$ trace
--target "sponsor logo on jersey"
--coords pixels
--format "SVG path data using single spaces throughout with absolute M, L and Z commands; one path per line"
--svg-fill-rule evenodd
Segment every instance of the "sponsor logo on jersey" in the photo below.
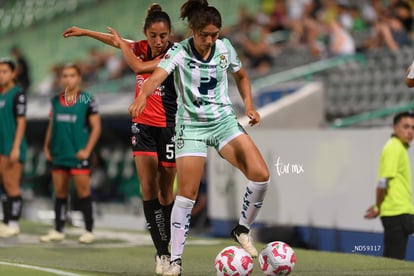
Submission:
M 25 95 L 21 94 L 18 98 L 18 102 L 21 103 L 25 103 Z
M 131 139 L 131 143 L 134 147 L 137 143 L 137 140 L 135 136 L 132 136 Z
M 200 81 L 200 85 L 198 88 L 199 91 L 201 95 L 207 95 L 210 90 L 214 90 L 216 88 L 217 84 L 217 79 L 213 77 L 210 77 L 206 78 L 201 78 Z
M 140 130 L 137 125 L 137 123 L 135 123 L 131 125 L 131 132 L 135 134 L 139 133 L 140 131 Z
M 164 93 L 165 87 L 166 86 L 162 85 L 156 89 L 152 95 L 160 96 L 161 97 L 165 96 L 165 91 Z
M 154 95 L 163 97 L 165 94 L 164 89 L 165 91 L 165 87 L 166 86 L 162 85 L 158 87 L 151 96 Z M 141 75 L 136 75 L 136 83 L 139 88 L 142 88 L 143 83 L 147 80 Z
M 85 159 L 81 161 L 81 166 L 84 167 L 88 167 L 89 165 L 89 161 L 86 159 Z
M 77 115 L 69 114 L 57 114 L 56 117 L 56 121 L 61 122 L 75 123 L 77 120 Z
M 3 100 L 1 101 L 0 102 L 0 108 L 3 108 L 5 106 L 6 102 L 7 101 Z
M 214 64 L 204 64 L 198 63 L 195 61 L 192 60 L 187 63 L 187 64 L 190 69 L 197 69 L 195 68 L 204 69 L 216 69 L 217 66 Z

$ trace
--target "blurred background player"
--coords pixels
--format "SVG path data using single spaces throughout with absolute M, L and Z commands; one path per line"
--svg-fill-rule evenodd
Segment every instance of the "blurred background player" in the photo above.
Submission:
M 54 185 L 55 197 L 55 229 L 40 238 L 40 242 L 52 242 L 61 241 L 65 238 L 64 227 L 68 205 L 68 197 L 70 189 L 70 181 L 73 177 L 79 204 L 79 208 L 83 215 L 86 230 L 79 238 L 79 243 L 91 243 L 94 241 L 93 228 L 93 209 L 91 192 L 90 163 L 90 159 L 92 151 L 98 140 L 101 132 L 101 122 L 96 103 L 94 99 L 88 94 L 81 90 L 81 84 L 82 78 L 80 70 L 75 64 L 70 64 L 63 67 L 61 78 L 62 85 L 66 88 L 64 91 L 52 98 L 51 102 L 52 108 L 49 123 L 46 134 L 44 146 L 44 152 L 48 161 L 52 162 L 52 180 Z
M 0 184 L 2 184 L 2 193 L 3 223 L 0 224 L 0 236 L 5 238 L 17 235 L 20 231 L 18 222 L 21 215 L 23 202 L 20 193 L 20 182 L 23 171 L 23 164 L 26 154 L 26 142 L 25 138 L 26 120 L 25 116 L 26 110 L 26 98 L 20 86 L 16 85 L 14 80 L 16 75 L 15 69 L 15 64 L 10 60 L 1 58 L 0 63 Z
M 409 112 L 398 113 L 394 118 L 393 129 L 393 134 L 383 148 L 379 164 L 378 181 L 376 192 L 376 204 L 368 209 L 364 217 L 370 220 L 380 215 L 384 230 L 384 249 L 383 256 L 391 258 L 404 259 L 409 235 L 414 233 L 414 208 L 412 198 L 411 167 L 409 157 L 407 150 L 414 136 L 414 114 Z
M 31 84 L 30 71 L 29 65 L 27 60 L 22 51 L 17 45 L 16 45 L 11 48 L 11 53 L 15 59 L 16 61 L 16 80 L 17 84 L 21 86 L 24 92 L 27 92 L 29 89 Z
M 250 119 L 250 126 L 260 122 L 260 117 L 253 107 L 250 82 L 246 72 L 242 67 L 235 50 L 227 39 L 218 40 L 220 29 L 222 25 L 220 12 L 203 0 L 189 0 L 181 8 L 181 19 L 187 19 L 193 36 L 173 46 L 161 61 L 158 67 L 143 85 L 141 93 L 129 107 L 129 111 L 132 117 L 138 117 L 146 108 L 146 100 L 161 83 L 173 72 L 178 95 L 178 101 L 176 136 L 176 148 L 178 189 L 171 217 L 171 262 L 169 270 L 162 275 L 181 275 L 182 265 L 181 260 L 190 223 L 191 214 L 197 195 L 203 172 L 208 146 L 214 146 L 221 156 L 243 172 L 249 181 L 244 196 L 239 223 L 233 230 L 231 234 L 251 256 L 257 257 L 258 253 L 249 234 L 250 228 L 262 205 L 269 181 L 269 171 L 257 147 L 237 121 L 228 93 L 227 71 L 233 73 L 240 94 L 244 102 L 246 114 Z
M 174 146 L 176 102 L 176 95 L 172 74 L 159 87 L 155 88 L 152 95 L 148 100 L 147 109 L 137 118 L 133 118 L 131 128 L 132 134 L 131 138 L 132 148 L 139 180 L 141 185 L 145 217 L 156 251 L 156 273 L 161 274 L 169 267 L 170 255 L 168 247 L 170 240 L 170 219 L 173 202 L 173 184 L 175 176 L 175 155 Z M 141 86 L 158 64 L 160 59 L 173 44 L 169 41 L 171 30 L 171 22 L 167 13 L 163 11 L 160 5 L 152 4 L 148 8 L 143 30 L 147 40 L 133 41 L 122 39 L 114 29 L 108 28 L 112 35 L 74 27 L 69 28 L 63 33 L 63 37 L 78 36 L 87 36 L 121 49 L 128 64 L 136 74 L 136 83 L 135 98 L 140 94 Z

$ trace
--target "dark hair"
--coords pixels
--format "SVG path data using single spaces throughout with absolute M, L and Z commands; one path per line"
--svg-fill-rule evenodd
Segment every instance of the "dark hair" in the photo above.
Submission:
M 75 71 L 79 74 L 77 75 L 82 76 L 82 73 L 80 68 L 77 64 L 73 63 L 67 63 L 69 64 L 65 64 L 62 68 L 61 72 L 63 72 L 64 69 L 71 68 L 75 69 Z
M 220 12 L 214 7 L 208 4 L 207 0 L 189 0 L 182 5 L 180 12 L 180 18 L 184 20 L 186 17 L 189 24 L 189 27 L 193 30 L 201 30 L 208 25 L 211 24 L 215 26 L 220 29 L 222 25 L 222 21 Z
M 148 7 L 147 11 L 147 15 L 145 19 L 143 30 L 145 34 L 145 31 L 153 24 L 159 22 L 165 22 L 168 26 L 169 31 L 171 31 L 171 21 L 169 16 L 166 12 L 162 11 L 162 7 L 158 4 L 157 3 L 153 3 Z
M 395 115 L 393 120 L 393 124 L 394 126 L 398 124 L 403 118 L 407 117 L 412 118 L 414 119 L 414 113 L 410 111 L 405 111 L 407 112 L 402 112 Z
M 14 72 L 16 67 L 14 62 L 11 59 L 7 58 L 0 58 L 0 64 L 3 64 L 8 65 L 10 69 Z

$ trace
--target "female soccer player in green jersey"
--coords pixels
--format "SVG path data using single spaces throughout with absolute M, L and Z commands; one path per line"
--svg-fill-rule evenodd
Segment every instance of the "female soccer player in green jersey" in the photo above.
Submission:
M 82 78 L 80 70 L 75 64 L 69 64 L 64 67 L 61 74 L 61 81 L 66 90 L 52 98 L 51 102 L 52 106 L 49 123 L 46 134 L 44 148 L 44 152 L 47 160 L 52 162 L 52 179 L 55 191 L 55 229 L 40 238 L 40 242 L 52 242 L 61 241 L 65 238 L 64 227 L 66 216 L 69 191 L 70 178 L 73 177 L 79 202 L 79 206 L 84 218 L 86 231 L 79 238 L 79 243 L 91 243 L 95 240 L 92 233 L 93 225 L 93 213 L 90 180 L 90 157 L 93 149 L 99 138 L 101 131 L 101 122 L 96 103 L 90 95 L 82 91 L 80 87 Z
M 18 234 L 20 231 L 18 222 L 22 211 L 22 199 L 19 187 L 22 174 L 26 151 L 26 142 L 24 136 L 26 125 L 26 120 L 25 116 L 26 108 L 26 98 L 21 88 L 15 84 L 15 64 L 11 61 L 7 59 L 1 59 L 0 62 L 0 185 L 3 189 L 2 195 L 3 221 L 0 225 L 0 237 L 10 237 Z
M 145 108 L 147 98 L 154 90 L 170 73 L 174 72 L 175 87 L 178 94 L 178 104 L 176 124 L 176 154 L 178 189 L 171 217 L 171 262 L 169 270 L 163 275 L 181 275 L 181 259 L 188 230 L 192 209 L 197 195 L 207 153 L 207 146 L 213 146 L 227 160 L 244 174 L 248 180 L 240 215 L 239 224 L 232 230 L 232 235 L 241 245 L 248 252 L 255 258 L 258 254 L 249 235 L 251 226 L 261 207 L 269 181 L 269 171 L 259 151 L 252 140 L 238 123 L 228 95 L 227 70 L 232 73 L 246 108 L 246 114 L 250 119 L 250 126 L 260 123 L 260 117 L 253 107 L 250 82 L 246 72 L 242 67 L 235 50 L 227 39 L 218 39 L 221 26 L 221 15 L 217 9 L 208 5 L 207 0 L 188 0 L 181 8 L 181 18 L 187 19 L 192 33 L 191 37 L 175 45 L 169 50 L 153 73 L 143 85 L 141 93 L 129 107 L 129 111 L 132 117 L 139 117 Z

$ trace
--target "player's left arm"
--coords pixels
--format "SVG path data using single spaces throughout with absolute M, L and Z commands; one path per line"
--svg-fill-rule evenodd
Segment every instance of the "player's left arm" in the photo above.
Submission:
M 253 103 L 252 98 L 251 84 L 248 76 L 247 73 L 244 68 L 241 68 L 241 69 L 234 73 L 233 74 L 235 80 L 238 88 L 238 90 L 245 105 L 246 114 L 250 119 L 249 124 L 252 126 L 256 124 L 260 123 L 260 117 L 259 113 L 255 110 Z
M 90 156 L 93 150 L 99 139 L 101 132 L 101 119 L 99 114 L 97 110 L 97 106 L 94 100 L 92 99 L 89 109 L 88 114 L 88 121 L 90 129 L 90 132 L 88 140 L 86 145 L 83 149 L 79 150 L 76 156 L 79 160 L 88 159 Z
M 18 162 L 20 155 L 20 146 L 24 137 L 26 126 L 26 119 L 25 115 L 26 111 L 26 97 L 24 93 L 20 93 L 15 96 L 13 104 L 14 104 L 14 113 L 16 120 L 16 128 L 13 142 L 9 158 L 10 158 L 10 162 Z
M 136 73 L 140 74 L 145 73 L 149 73 L 153 72 L 159 63 L 159 60 L 157 59 L 149 61 L 144 61 L 140 58 L 136 56 L 133 52 L 130 47 L 130 42 L 122 39 L 118 32 L 114 29 L 110 27 L 107 27 L 108 31 L 112 34 L 112 39 L 115 45 L 117 45 L 121 50 L 125 60 L 129 67 Z

